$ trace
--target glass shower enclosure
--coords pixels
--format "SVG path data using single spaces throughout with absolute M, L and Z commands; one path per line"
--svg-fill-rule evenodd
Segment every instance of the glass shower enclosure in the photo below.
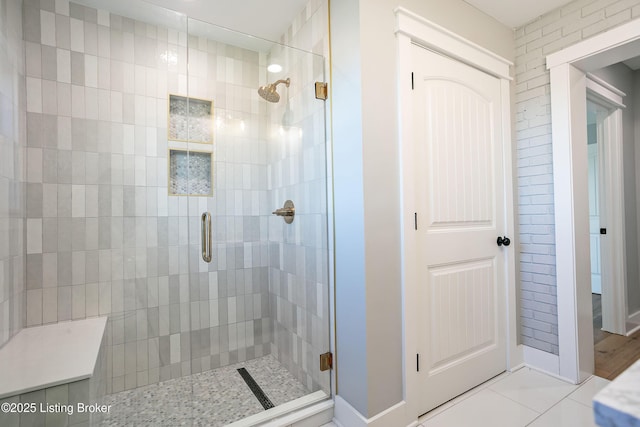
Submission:
M 246 413 L 252 413 L 320 391 L 319 398 L 330 394 L 329 371 L 320 372 L 320 354 L 329 351 L 327 218 L 324 101 L 315 99 L 314 82 L 323 81 L 324 59 L 303 51 L 250 38 L 229 43 L 237 34 L 203 22 L 188 19 L 188 99 L 176 97 L 176 103 L 186 105 L 186 142 L 176 143 L 169 130 L 170 184 L 176 177 L 171 157 L 179 153 L 189 161 L 186 170 L 189 223 L 189 273 L 191 370 L 195 373 L 221 368 L 221 372 L 231 371 L 240 385 L 234 388 L 238 394 L 233 398 L 248 402 Z M 271 96 L 260 97 L 259 89 L 270 91 Z M 173 110 L 170 95 L 169 122 Z
M 140 1 L 79 0 L 68 5 L 71 36 L 60 58 L 70 57 L 71 108 L 56 110 L 57 122 L 69 127 L 70 142 L 54 149 L 58 164 L 67 157 L 71 172 L 69 184 L 60 173 L 50 178 L 69 185 L 69 217 L 58 220 L 57 236 L 72 232 L 81 219 L 87 233 L 50 249 L 64 262 L 74 263 L 80 245 L 86 254 L 86 275 L 72 276 L 73 284 L 97 289 L 97 308 L 74 317 L 108 316 L 106 401 L 113 409 L 102 419 L 102 425 L 252 425 L 283 414 L 280 404 L 302 407 L 330 396 L 330 371 L 320 371 L 320 355 L 329 351 L 329 286 L 325 112 L 324 101 L 315 98 L 315 81 L 324 81 L 324 57 L 231 31 Z

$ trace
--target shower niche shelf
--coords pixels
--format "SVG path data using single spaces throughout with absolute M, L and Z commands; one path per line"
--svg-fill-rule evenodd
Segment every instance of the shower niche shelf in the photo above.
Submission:
M 169 94 L 168 109 L 168 139 L 175 141 L 192 142 L 206 144 L 213 144 L 213 100 L 208 100 L 172 94 Z
M 169 148 L 168 159 L 168 195 L 173 196 L 213 196 L 213 162 L 212 158 L 213 130 L 213 101 L 173 94 L 168 94 L 168 123 L 167 128 Z M 200 148 L 194 150 L 194 146 Z
M 168 194 L 174 196 L 213 196 L 213 164 L 211 152 L 175 149 L 169 149 L 169 171 Z

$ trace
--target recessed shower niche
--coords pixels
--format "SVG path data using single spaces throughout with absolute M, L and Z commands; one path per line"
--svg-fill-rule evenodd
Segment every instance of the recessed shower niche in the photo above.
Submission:
M 170 94 L 169 98 L 168 140 L 212 144 L 213 140 L 213 101 L 202 99 Z
M 168 94 L 168 123 L 167 128 L 169 148 L 168 165 L 169 178 L 168 189 L 170 195 L 213 196 L 213 167 L 211 147 L 213 143 L 213 101 L 204 99 Z
M 201 151 L 174 149 L 169 149 L 169 183 L 168 187 L 169 195 L 213 196 L 213 172 L 212 153 Z

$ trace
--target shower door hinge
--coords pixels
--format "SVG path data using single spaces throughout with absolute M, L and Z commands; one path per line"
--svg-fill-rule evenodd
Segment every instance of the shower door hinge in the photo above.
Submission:
M 326 100 L 328 97 L 328 84 L 324 82 L 315 82 L 315 95 L 316 99 Z
M 326 352 L 328 353 L 321 354 L 320 357 L 320 371 L 324 371 L 329 370 L 333 368 L 333 357 L 331 352 Z

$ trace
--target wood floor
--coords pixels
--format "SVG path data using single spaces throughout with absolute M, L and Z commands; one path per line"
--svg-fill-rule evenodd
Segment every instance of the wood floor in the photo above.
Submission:
M 612 380 L 636 361 L 640 359 L 640 330 L 628 337 L 609 333 L 601 330 L 602 323 L 600 295 L 593 294 L 594 321 L 593 324 L 594 335 L 595 367 L 595 375 L 604 378 Z

